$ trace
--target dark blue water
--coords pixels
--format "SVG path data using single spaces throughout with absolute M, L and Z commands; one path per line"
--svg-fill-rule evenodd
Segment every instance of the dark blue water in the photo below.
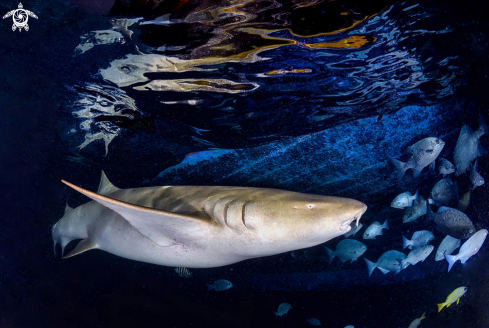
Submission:
M 484 1 L 373 2 L 337 1 L 150 2 L 63 1 L 25 1 L 24 8 L 35 12 L 39 19 L 29 18 L 29 31 L 12 31 L 12 18 L 3 19 L 0 28 L 0 163 L 2 199 L 0 206 L 0 327 L 305 327 L 307 318 L 316 317 L 327 327 L 405 327 L 425 311 L 427 316 L 420 327 L 487 327 L 486 305 L 488 298 L 487 244 L 463 266 L 458 262 L 448 274 L 446 261 L 434 262 L 434 256 L 397 274 L 375 271 L 370 278 L 364 260 L 343 264 L 336 258 L 331 265 L 321 245 L 308 250 L 311 256 L 295 259 L 290 253 L 247 261 L 220 268 L 192 269 L 193 279 L 181 278 L 170 268 L 131 261 L 97 250 L 64 260 L 52 254 L 51 226 L 62 217 L 66 202 L 74 208 L 88 200 L 60 183 L 61 178 L 96 191 L 102 168 L 115 185 L 122 188 L 163 185 L 226 185 L 266 187 L 358 199 L 370 207 L 361 220 L 365 225 L 387 219 L 391 228 L 375 240 L 368 240 L 364 257 L 375 262 L 386 250 L 402 248 L 402 237 L 424 229 L 434 232 L 436 248 L 444 237 L 429 221 L 402 224 L 402 211 L 388 207 L 394 196 L 406 190 L 417 190 L 426 197 L 440 176 L 426 169 L 418 180 L 408 175 L 401 184 L 395 179 L 389 157 L 404 158 L 403 149 L 426 136 L 438 136 L 447 143 L 440 157 L 451 159 L 460 128 L 466 123 L 476 130 L 480 112 L 488 119 L 488 7 Z M 488 228 L 487 186 L 474 189 L 467 213 L 478 229 Z M 462 284 L 470 289 L 458 304 L 437 314 L 435 305 Z M 233 289 L 218 293 L 207 292 L 206 283 L 225 278 L 234 283 Z M 272 314 L 283 301 L 293 305 L 289 313 L 281 319 Z M 460 196 L 471 187 L 467 176 L 457 176 Z M 2 15 L 18 7 L 18 2 L 4 1 L 0 5 Z M 488 178 L 487 154 L 479 159 L 479 173 Z M 333 249 L 342 236 L 325 244 Z M 489 137 L 480 139 L 485 149 L 489 149 Z M 124 19 L 135 20 L 124 30 Z M 159 24 L 147 24 L 166 14 Z M 362 231 L 354 237 L 361 240 Z

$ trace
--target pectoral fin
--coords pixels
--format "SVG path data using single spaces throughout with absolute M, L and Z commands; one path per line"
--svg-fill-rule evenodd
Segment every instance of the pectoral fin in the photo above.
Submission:
M 74 249 L 68 254 L 62 257 L 65 259 L 82 253 L 89 250 L 98 248 L 98 245 L 93 241 L 88 238 L 80 241 Z
M 181 244 L 185 244 L 188 240 L 195 239 L 207 234 L 209 226 L 212 222 L 208 216 L 183 214 L 170 212 L 141 206 L 121 201 L 89 191 L 62 180 L 62 182 L 97 202 L 121 215 L 125 219 L 142 234 L 160 246 L 171 246 Z

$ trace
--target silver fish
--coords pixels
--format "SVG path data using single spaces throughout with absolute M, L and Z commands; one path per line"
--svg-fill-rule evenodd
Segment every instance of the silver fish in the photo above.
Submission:
M 360 256 L 364 254 L 367 249 L 366 245 L 356 240 L 352 239 L 344 239 L 338 243 L 335 251 L 333 251 L 327 247 L 324 247 L 328 255 L 330 264 L 336 255 L 343 263 L 351 259 L 351 263 L 357 260 Z
M 274 312 L 276 316 L 282 316 L 286 314 L 291 309 L 291 305 L 288 303 L 283 303 L 279 305 L 277 312 Z
M 407 258 L 405 254 L 398 251 L 392 250 L 386 252 L 380 257 L 376 263 L 370 261 L 365 258 L 364 259 L 367 265 L 370 276 L 375 268 L 378 268 L 381 272 L 385 274 L 391 271 L 397 273 L 401 271 L 401 261 Z
M 175 268 L 176 273 L 181 277 L 189 278 L 193 275 L 192 274 L 187 268 L 179 267 L 177 268 Z
M 455 182 L 449 177 L 445 177 L 436 183 L 432 189 L 430 195 L 431 202 L 429 202 L 438 206 L 453 206 L 458 203 L 459 199 L 457 182 Z
M 455 168 L 453 164 L 451 162 L 444 158 L 440 158 L 439 161 L 440 162 L 439 167 L 439 173 L 443 175 L 445 178 L 445 176 L 455 172 Z
M 464 263 L 471 257 L 477 253 L 484 242 L 487 236 L 488 232 L 485 228 L 478 231 L 463 244 L 460 249 L 458 255 L 445 255 L 446 260 L 448 261 L 449 265 L 448 272 L 450 270 L 456 261 L 460 260 L 462 264 Z
M 469 169 L 470 163 L 475 159 L 485 154 L 485 151 L 482 147 L 480 143 L 480 137 L 488 133 L 489 129 L 484 120 L 482 114 L 480 114 L 479 123 L 479 128 L 474 132 L 467 124 L 463 126 L 460 132 L 459 137 L 456 144 L 454 152 L 454 164 L 456 168 L 456 174 L 457 176 L 465 172 Z
M 397 179 L 401 181 L 407 169 L 412 169 L 414 178 L 417 178 L 425 167 L 429 165 L 434 169 L 436 159 L 442 150 L 445 144 L 443 140 L 433 137 L 429 137 L 423 139 L 408 147 L 407 152 L 411 157 L 405 163 L 395 159 L 391 158 L 392 163 L 396 166 Z
M 472 190 L 473 190 L 477 187 L 482 185 L 485 183 L 484 179 L 477 171 L 478 158 L 477 160 L 476 158 L 475 164 L 470 166 L 470 179 L 472 183 L 473 187 Z
M 386 218 L 385 223 L 381 225 L 378 221 L 376 221 L 369 226 L 364 233 L 363 238 L 364 239 L 374 239 L 377 237 L 375 236 L 383 235 L 383 229 L 389 229 L 388 222 Z
M 409 207 L 406 207 L 405 210 L 403 217 L 403 223 L 411 222 L 415 221 L 422 216 L 426 214 L 426 203 L 427 201 L 421 196 L 419 196 L 419 201 L 415 200 L 413 201 L 413 205 Z
M 468 238 L 475 232 L 475 228 L 472 222 L 468 216 L 461 212 L 455 209 L 446 207 L 439 207 L 438 211 L 435 215 L 432 211 L 429 204 L 427 204 L 427 219 L 432 220 L 436 223 L 437 229 L 443 233 L 459 239 L 464 239 Z
M 460 239 L 457 239 L 447 235 L 443 240 L 439 246 L 436 252 L 435 259 L 437 261 L 443 260 L 445 257 L 445 255 L 451 255 L 455 249 L 459 248 L 461 243 Z
M 362 222 L 357 225 L 356 224 L 352 222 L 351 226 L 352 226 L 351 230 L 343 235 L 346 239 L 347 238 L 351 236 L 354 236 L 363 226 Z
M 458 206 L 458 210 L 462 212 L 465 212 L 470 202 L 471 190 L 467 191 L 460 200 Z
M 227 290 L 233 287 L 233 285 L 230 281 L 222 279 L 218 280 L 216 280 L 212 285 L 210 284 L 206 284 L 208 288 L 208 292 L 209 291 L 213 289 L 216 291 L 222 291 Z
M 407 247 L 411 249 L 421 247 L 427 244 L 432 240 L 434 239 L 434 235 L 430 231 L 424 230 L 420 231 L 417 231 L 413 233 L 412 238 L 413 239 L 409 240 L 403 236 L 402 235 L 403 241 L 403 249 Z
M 401 268 L 404 269 L 410 265 L 414 265 L 421 261 L 422 262 L 430 255 L 434 248 L 434 246 L 430 245 L 423 245 L 425 246 L 415 248 L 409 252 L 409 253 L 406 259 L 401 260 Z
M 391 203 L 391 207 L 395 208 L 402 209 L 409 206 L 412 206 L 413 201 L 418 199 L 418 190 L 413 196 L 409 191 L 405 191 L 407 192 L 402 193 L 395 197 L 395 198 Z
M 120 189 L 111 184 L 103 173 L 98 193 L 91 192 L 64 181 L 68 185 L 94 200 L 67 212 L 52 228 L 52 237 L 55 245 L 60 242 L 63 250 L 71 240 L 83 239 L 65 258 L 93 249 L 100 249 L 125 258 L 160 265 L 191 268 L 216 267 L 262 256 L 268 256 L 314 246 L 325 242 L 349 231 L 351 222 L 360 218 L 366 210 L 366 205 L 360 202 L 344 198 L 304 194 L 274 189 L 212 186 L 170 186 L 124 189 Z
M 426 316 L 424 312 L 420 318 L 418 318 L 414 319 L 410 324 L 408 328 L 414 328 L 418 327 L 422 320 L 426 318 Z

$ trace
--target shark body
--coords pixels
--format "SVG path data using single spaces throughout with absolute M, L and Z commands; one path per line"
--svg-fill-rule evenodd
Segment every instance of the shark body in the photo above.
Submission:
M 52 237 L 55 245 L 60 242 L 64 254 L 64 247 L 73 240 L 82 239 L 75 248 L 64 259 L 91 249 L 100 249 L 118 256 L 138 261 L 168 266 L 194 268 L 218 267 L 257 257 L 267 256 L 317 245 L 348 232 L 352 221 L 358 221 L 368 207 L 364 204 L 353 199 L 306 194 L 275 189 L 240 187 L 206 186 L 170 186 L 124 189 L 113 187 L 103 172 L 98 193 L 91 192 L 67 182 L 62 182 L 94 200 L 73 209 L 67 206 L 64 216 L 52 227 Z

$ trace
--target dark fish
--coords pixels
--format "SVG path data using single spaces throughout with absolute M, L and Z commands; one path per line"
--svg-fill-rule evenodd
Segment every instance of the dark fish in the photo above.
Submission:
M 459 199 L 457 183 L 453 181 L 450 177 L 445 177 L 436 183 L 431 192 L 429 199 L 433 200 L 432 204 L 439 206 L 452 206 L 458 203 Z
M 467 208 L 470 202 L 471 190 L 467 191 L 459 201 L 458 210 L 464 213 Z
M 475 227 L 469 217 L 463 213 L 455 209 L 441 206 L 436 214 L 431 210 L 429 203 L 427 203 L 427 219 L 432 220 L 436 223 L 437 229 L 443 233 L 448 235 L 454 238 L 461 239 L 466 239 L 473 235 L 475 231 Z

